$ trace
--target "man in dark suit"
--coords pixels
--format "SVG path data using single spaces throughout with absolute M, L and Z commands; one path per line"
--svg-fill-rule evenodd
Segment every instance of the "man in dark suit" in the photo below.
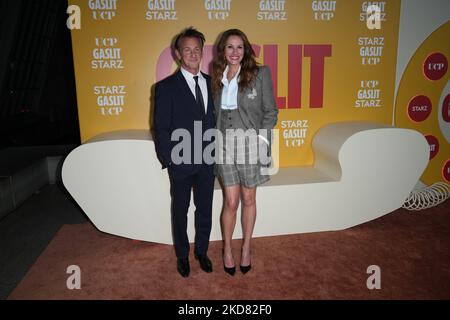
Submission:
M 188 277 L 190 272 L 189 257 L 189 240 L 187 234 L 187 216 L 192 188 L 196 208 L 195 215 L 195 258 L 199 261 L 201 269 L 207 272 L 212 272 L 212 264 L 207 255 L 212 219 L 212 204 L 214 184 L 213 162 L 205 161 L 203 154 L 204 149 L 208 145 L 199 135 L 203 136 L 206 130 L 215 128 L 215 122 L 214 109 L 209 76 L 200 72 L 200 63 L 203 55 L 204 35 L 192 27 L 184 30 L 175 38 L 174 45 L 175 53 L 179 61 L 180 67 L 177 72 L 156 84 L 155 92 L 154 126 L 156 151 L 164 169 L 167 167 L 171 184 L 172 208 L 172 227 L 178 272 L 184 277 Z M 180 142 L 176 141 L 186 132 L 190 138 Z M 186 148 L 178 148 L 181 142 Z

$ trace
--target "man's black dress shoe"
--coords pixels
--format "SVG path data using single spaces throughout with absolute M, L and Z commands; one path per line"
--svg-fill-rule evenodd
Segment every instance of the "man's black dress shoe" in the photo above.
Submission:
M 177 269 L 181 276 L 183 277 L 187 277 L 189 276 L 190 270 L 189 260 L 188 258 L 184 258 L 180 259 L 180 257 L 177 261 Z
M 213 271 L 212 264 L 211 260 L 210 260 L 206 254 L 204 255 L 195 255 L 195 258 L 199 261 L 201 269 L 206 272 L 209 273 Z

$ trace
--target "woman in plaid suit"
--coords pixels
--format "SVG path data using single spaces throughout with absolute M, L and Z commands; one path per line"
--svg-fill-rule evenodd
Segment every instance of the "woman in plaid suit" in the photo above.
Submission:
M 269 67 L 257 65 L 254 52 L 246 35 L 238 29 L 231 29 L 222 33 L 217 44 L 217 55 L 213 62 L 213 76 L 212 88 L 214 96 L 216 120 L 219 136 L 217 140 L 219 147 L 215 172 L 219 179 L 224 190 L 224 206 L 221 218 L 222 235 L 224 243 L 223 252 L 224 271 L 233 276 L 236 270 L 231 245 L 232 237 L 236 222 L 237 210 L 242 197 L 243 213 L 242 217 L 243 239 L 240 263 L 240 271 L 245 274 L 251 269 L 251 240 L 256 218 L 256 188 L 269 180 L 269 176 L 262 173 L 262 166 L 269 163 L 267 156 L 271 140 L 270 130 L 276 125 L 278 112 L 275 102 L 270 71 Z

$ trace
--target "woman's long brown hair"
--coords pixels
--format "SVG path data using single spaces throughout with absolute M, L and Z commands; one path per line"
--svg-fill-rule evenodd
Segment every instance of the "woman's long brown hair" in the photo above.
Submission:
M 240 29 L 230 29 L 223 32 L 220 37 L 216 47 L 217 55 L 213 62 L 212 75 L 212 90 L 215 98 L 218 95 L 223 86 L 222 81 L 224 71 L 227 65 L 227 62 L 225 56 L 225 49 L 227 41 L 230 36 L 237 36 L 242 39 L 244 46 L 244 55 L 241 64 L 241 68 L 239 78 L 239 88 L 241 91 L 248 87 L 255 76 L 256 76 L 258 67 L 255 57 L 255 53 L 246 35 Z

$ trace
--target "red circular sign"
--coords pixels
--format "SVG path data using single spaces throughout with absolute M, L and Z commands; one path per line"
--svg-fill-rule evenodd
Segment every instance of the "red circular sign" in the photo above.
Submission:
M 450 94 L 447 94 L 447 95 L 444 100 L 442 107 L 442 116 L 445 122 L 450 122 Z
M 449 183 L 450 183 L 450 158 L 449 161 L 448 159 L 444 165 L 442 173 L 444 179 Z
M 436 156 L 439 151 L 439 141 L 435 136 L 431 135 L 424 136 L 428 142 L 430 149 L 430 155 L 429 159 L 431 160 L 432 159 Z
M 448 68 L 448 62 L 446 56 L 441 53 L 437 52 L 437 53 L 430 54 L 424 61 L 423 70 L 426 77 L 431 80 L 438 80 L 442 78 L 446 73 Z
M 416 122 L 420 122 L 423 121 L 428 118 L 432 110 L 432 105 L 431 100 L 427 97 L 423 95 L 418 95 L 411 99 L 411 100 L 408 105 L 408 115 L 410 119 Z

